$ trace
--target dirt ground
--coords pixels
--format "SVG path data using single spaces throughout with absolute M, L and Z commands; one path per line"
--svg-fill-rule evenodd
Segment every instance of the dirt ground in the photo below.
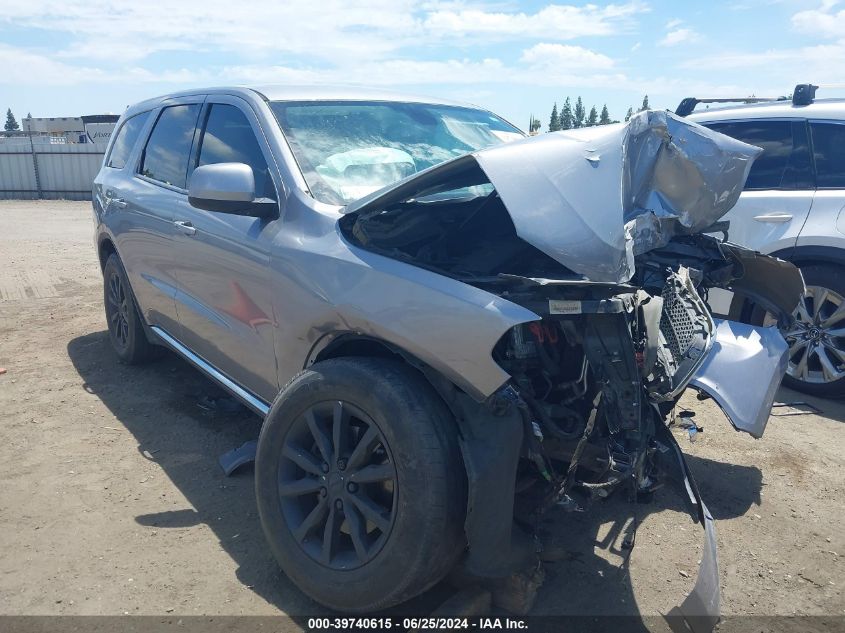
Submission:
M 102 307 L 101 279 L 94 252 L 90 202 L 0 202 L 0 366 L 8 370 L 0 379 L 0 615 L 102 614 L 309 615 L 324 612 L 287 581 L 266 549 L 254 505 L 253 474 L 249 467 L 226 479 L 215 461 L 220 454 L 258 435 L 260 420 L 242 409 L 232 410 L 215 386 L 173 355 L 142 368 L 119 365 L 109 347 Z M 717 523 L 723 614 L 843 615 L 843 556 L 845 552 L 844 404 L 807 397 L 784 389 L 777 398 L 783 402 L 808 401 L 819 413 L 804 405 L 777 408 L 762 441 L 733 431 L 715 404 L 686 395 L 682 404 L 698 412 L 695 421 L 705 429 L 693 443 L 679 430 L 679 439 Z M 685 515 L 675 494 L 661 489 L 652 504 L 633 506 L 619 499 L 595 503 L 585 514 L 556 514 L 544 527 L 549 545 L 561 559 L 549 565 L 533 614 L 661 614 L 677 604 L 693 585 L 704 532 Z M 640 524 L 631 554 L 621 548 L 622 528 L 635 513 Z M 425 608 L 449 593 L 441 586 L 417 602 Z

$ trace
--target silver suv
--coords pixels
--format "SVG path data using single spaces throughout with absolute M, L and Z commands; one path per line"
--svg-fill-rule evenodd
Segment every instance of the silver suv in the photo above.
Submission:
M 808 393 L 830 397 L 845 397 L 845 212 L 845 99 L 815 99 L 816 85 L 798 85 L 790 99 L 757 99 L 754 103 L 714 108 L 692 113 L 687 118 L 764 150 L 754 163 L 739 201 L 724 218 L 730 222 L 728 239 L 744 246 L 793 262 L 800 267 L 807 285 L 807 294 L 797 309 L 795 325 L 782 331 L 790 345 L 790 362 L 784 384 Z M 769 325 L 772 321 L 764 310 L 751 301 L 715 291 L 711 297 L 711 305 L 715 311 L 746 322 Z M 677 110 L 678 114 L 687 114 L 699 103 L 730 101 L 721 99 L 686 99 Z
M 642 499 L 665 482 L 674 486 L 707 538 L 699 580 L 679 612 L 712 622 L 720 604 L 713 524 L 669 426 L 672 409 L 686 386 L 713 396 L 736 429 L 761 437 L 786 361 L 786 345 L 778 330 L 713 319 L 702 298 L 710 288 L 727 288 L 758 296 L 774 319 L 786 328 L 805 286 L 795 266 L 703 234 L 736 202 L 758 149 L 664 112 L 639 112 L 629 123 L 531 138 L 487 110 L 443 101 L 371 92 L 268 87 L 194 90 L 132 105 L 121 118 L 93 188 L 97 248 L 104 275 L 104 303 L 112 346 L 127 364 L 149 359 L 160 345 L 169 347 L 264 418 L 255 455 L 256 499 L 267 542 L 284 571 L 305 593 L 336 610 L 366 612 L 405 601 L 438 581 L 458 563 L 478 579 L 499 578 L 536 563 L 538 535 L 526 531 L 555 504 L 573 510 L 620 489 Z

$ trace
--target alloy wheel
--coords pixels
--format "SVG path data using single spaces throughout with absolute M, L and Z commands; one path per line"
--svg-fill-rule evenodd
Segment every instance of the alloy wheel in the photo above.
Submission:
M 833 382 L 845 377 L 845 298 L 833 290 L 820 286 L 807 286 L 805 293 L 794 312 L 795 322 L 790 328 L 781 330 L 789 346 L 789 362 L 787 374 L 795 379 L 803 382 L 820 384 Z M 774 325 L 776 319 L 767 313 L 764 325 Z
M 109 327 L 115 339 L 121 348 L 125 348 L 128 344 L 129 338 L 129 312 L 130 308 L 127 294 L 119 274 L 116 271 L 109 276 L 107 298 Z
M 287 526 L 300 548 L 315 561 L 329 568 L 345 570 L 357 568 L 371 561 L 381 550 L 388 538 L 396 516 L 397 480 L 396 469 L 385 438 L 376 424 L 364 411 L 345 401 L 319 402 L 306 410 L 293 422 L 286 436 L 278 468 L 278 491 L 281 508 Z

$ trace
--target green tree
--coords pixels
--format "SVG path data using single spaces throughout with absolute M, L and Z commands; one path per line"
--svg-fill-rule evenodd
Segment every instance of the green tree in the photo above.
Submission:
M 538 132 L 541 127 L 541 124 L 539 120 L 531 114 L 530 116 L 529 129 L 529 133 L 534 133 Z
M 640 109 L 638 110 L 641 111 L 648 110 L 650 106 L 649 105 L 648 95 L 645 95 L 643 99 L 642 105 Z
M 582 100 L 580 96 L 578 96 L 576 102 L 574 110 L 574 115 L 573 128 L 579 128 L 583 127 L 586 113 Z
M 549 132 L 557 131 L 561 129 L 560 124 L 560 120 L 556 103 L 555 101 L 551 114 L 548 129 Z
M 605 103 L 602 109 L 599 120 L 599 125 L 603 125 L 610 124 L 611 120 L 609 116 L 609 112 Z
M 561 129 L 566 130 L 572 129 L 574 126 L 574 120 L 570 98 L 566 97 L 561 113 L 560 119 Z
M 628 122 L 633 115 L 633 108 L 629 107 L 624 118 L 625 122 Z
M 586 126 L 590 127 L 592 126 L 596 126 L 598 122 L 598 113 L 595 107 L 596 106 L 592 106 L 587 117 L 586 122 Z
M 5 126 L 5 131 L 16 131 L 20 129 L 20 127 L 12 112 L 10 108 L 7 111 Z

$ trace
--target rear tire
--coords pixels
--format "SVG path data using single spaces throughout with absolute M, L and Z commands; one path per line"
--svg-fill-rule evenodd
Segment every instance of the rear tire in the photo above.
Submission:
M 128 364 L 137 364 L 151 360 L 159 349 L 147 340 L 137 306 L 123 266 L 116 253 L 109 256 L 103 269 L 104 287 L 104 304 L 111 345 L 121 362 Z
M 384 609 L 414 597 L 443 578 L 454 565 L 465 547 L 464 530 L 466 482 L 452 416 L 429 383 L 418 372 L 396 360 L 369 358 L 339 358 L 319 362 L 296 376 L 278 395 L 261 429 L 256 458 L 256 496 L 263 530 L 272 551 L 282 569 L 302 591 L 321 604 L 342 612 L 363 613 Z
M 837 266 L 828 264 L 811 264 L 800 267 L 808 291 L 795 313 L 796 325 L 788 331 L 781 331 L 790 346 L 790 364 L 783 381 L 784 385 L 795 390 L 812 395 L 829 398 L 845 398 L 845 270 Z M 769 325 L 774 323 L 774 319 L 759 307 L 754 306 L 751 310 L 750 322 L 759 325 Z

